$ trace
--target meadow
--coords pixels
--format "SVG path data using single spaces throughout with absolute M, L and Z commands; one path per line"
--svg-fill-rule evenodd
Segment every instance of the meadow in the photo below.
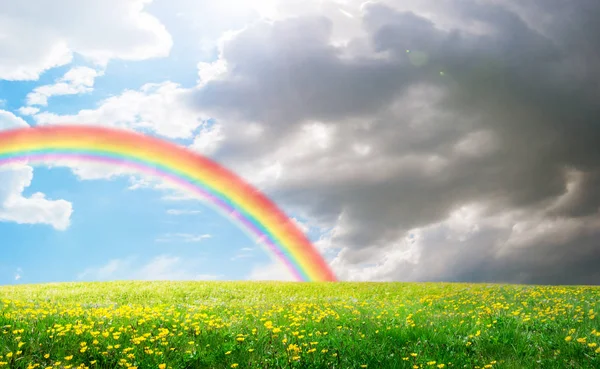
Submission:
M 411 283 L 302 283 L 268 282 L 107 282 L 6 286 L 0 287 L 0 368 L 139 368 L 170 369 L 189 368 L 462 368 L 600 368 L 600 287 L 564 287 L 479 284 Z

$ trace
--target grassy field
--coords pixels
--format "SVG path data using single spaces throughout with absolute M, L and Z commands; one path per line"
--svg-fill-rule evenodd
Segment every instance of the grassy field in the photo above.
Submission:
M 115 282 L 111 283 L 80 283 L 10 286 L 0 287 L 0 368 L 303 368 L 600 368 L 600 318 L 595 315 L 600 308 L 600 287 L 546 287 L 470 284 L 341 283 L 323 284 L 261 282 Z

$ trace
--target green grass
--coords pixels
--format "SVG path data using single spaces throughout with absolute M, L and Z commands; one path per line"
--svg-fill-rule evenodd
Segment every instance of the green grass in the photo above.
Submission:
M 266 282 L 114 282 L 110 283 L 72 283 L 0 287 L 0 368 L 204 368 L 362 368 L 498 368 L 600 368 L 600 318 L 595 315 L 600 308 L 600 287 L 564 287 L 423 283 L 288 283 Z

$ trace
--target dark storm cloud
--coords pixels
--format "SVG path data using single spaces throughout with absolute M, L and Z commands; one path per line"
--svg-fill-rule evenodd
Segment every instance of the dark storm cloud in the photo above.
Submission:
M 600 231 L 589 234 L 581 234 L 565 243 L 561 243 L 553 245 L 539 245 L 512 251 L 509 255 L 498 258 L 483 258 L 469 268 L 464 268 L 459 264 L 455 266 L 453 278 L 458 281 L 463 281 L 541 284 L 560 284 L 577 285 L 584 284 L 588 285 L 592 284 L 596 285 L 600 284 L 600 252 L 596 242 L 600 236 Z
M 345 248 L 337 263 L 350 267 L 371 255 L 375 258 L 409 230 L 445 220 L 453 210 L 465 204 L 486 203 L 487 209 L 483 217 L 515 211 L 580 222 L 596 215 L 600 204 L 597 184 L 600 177 L 600 63 L 600 27 L 593 17 L 600 11 L 600 3 L 544 1 L 525 6 L 519 3 L 448 1 L 457 22 L 479 25 L 480 32 L 443 29 L 417 13 L 397 11 L 384 2 L 365 4 L 361 23 L 372 52 L 349 58 L 343 47 L 330 45 L 332 24 L 326 16 L 297 18 L 253 25 L 225 44 L 222 53 L 230 71 L 219 80 L 212 81 L 194 93 L 195 104 L 224 121 L 258 122 L 265 128 L 265 135 L 234 149 L 225 145 L 220 154 L 223 161 L 233 166 L 284 159 L 284 174 L 272 189 L 277 198 L 317 220 L 331 224 L 344 214 L 343 231 L 333 237 L 332 245 Z M 513 232 L 510 220 L 506 225 L 490 228 L 458 242 L 430 236 L 422 247 L 419 265 L 379 273 L 380 278 L 468 280 L 505 280 L 527 282 L 599 283 L 597 268 L 591 262 L 600 259 L 600 247 L 591 242 L 597 231 L 579 227 L 559 244 L 548 245 L 548 240 L 538 235 L 523 249 L 510 249 L 505 244 Z M 317 120 L 336 129 L 328 148 L 280 158 L 291 137 L 306 122 Z M 243 122 L 223 127 L 229 138 L 242 134 Z M 358 144 L 369 146 L 370 154 L 359 156 L 352 150 Z M 560 205 L 552 206 L 563 195 Z
M 345 61 L 340 58 L 338 49 L 328 44 L 331 33 L 331 25 L 327 18 L 302 17 L 273 24 L 261 23 L 247 30 L 225 45 L 223 55 L 231 70 L 227 79 L 212 82 L 198 92 L 196 98 L 202 106 L 219 115 L 233 116 L 239 119 L 272 123 L 272 130 L 281 125 L 299 122 L 305 119 L 336 119 L 359 115 L 365 116 L 374 113 L 389 103 L 391 98 L 415 78 L 409 69 L 400 70 L 393 64 L 367 58 Z

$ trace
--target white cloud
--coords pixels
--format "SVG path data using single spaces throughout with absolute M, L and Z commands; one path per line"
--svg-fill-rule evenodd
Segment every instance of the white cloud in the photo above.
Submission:
M 193 200 L 199 201 L 203 201 L 205 200 L 201 198 L 182 191 L 174 191 L 176 192 L 171 192 L 162 196 L 161 199 L 167 201 L 183 202 Z
M 241 259 L 246 259 L 254 257 L 254 255 L 250 254 L 243 253 L 239 253 L 230 258 L 231 261 L 233 261 Z
M 210 156 L 218 150 L 225 138 L 225 137 L 222 131 L 222 126 L 219 124 L 214 124 L 208 127 L 203 126 L 200 131 L 195 137 L 193 142 L 189 148 L 201 154 L 206 156 Z
M 234 261 L 234 260 L 251 258 L 255 256 L 253 252 L 255 248 L 245 247 L 239 250 L 230 260 Z
M 65 200 L 55 200 L 49 199 L 42 193 L 37 192 L 28 197 L 23 196 L 23 191 L 31 184 L 33 177 L 33 168 L 24 164 L 12 164 L 0 167 L 0 183 L 2 183 L 2 187 L 0 187 L 0 221 L 6 221 L 15 222 L 21 224 L 47 224 L 52 226 L 58 230 L 66 230 L 70 224 L 70 218 L 73 211 L 72 204 Z
M 168 233 L 161 236 L 154 241 L 164 243 L 195 243 L 200 242 L 213 237 L 209 234 L 200 234 L 178 233 Z
M 308 233 L 310 229 L 308 225 L 304 222 L 302 222 L 296 218 L 294 217 L 291 218 L 299 229 L 305 234 L 307 234 Z
M 18 112 L 22 115 L 26 116 L 30 116 L 36 114 L 40 111 L 40 109 L 36 107 L 32 107 L 29 106 L 25 107 L 20 107 L 18 110 Z
M 217 132 L 212 129 L 203 128 L 200 133 L 194 135 L 195 130 L 202 126 L 209 117 L 190 106 L 186 101 L 189 91 L 172 82 L 166 82 L 158 84 L 151 83 L 143 86 L 138 90 L 126 90 L 119 95 L 108 98 L 99 102 L 98 107 L 94 109 L 85 109 L 71 115 L 61 115 L 47 112 L 37 113 L 33 117 L 38 125 L 47 125 L 68 122 L 72 124 L 94 124 L 141 131 L 148 131 L 167 138 L 176 139 L 194 138 L 196 141 L 205 141 L 205 149 L 215 149 L 215 143 L 210 141 L 217 138 Z M 148 176 L 140 176 L 138 172 L 121 165 L 110 165 L 77 161 L 62 160 L 53 162 L 52 166 L 62 166 L 71 168 L 76 176 L 81 180 L 88 180 L 109 179 L 125 175 L 134 176 L 133 182 L 131 189 L 148 187 L 149 183 L 173 187 Z M 202 138 L 209 135 L 208 141 Z
M 8 111 L 0 109 L 0 131 L 9 129 L 22 128 L 30 126 L 21 118 L 16 116 L 12 113 Z
M 267 280 L 290 281 L 295 281 L 294 277 L 289 271 L 286 266 L 279 262 L 270 262 L 272 263 L 261 265 L 254 266 L 247 278 L 249 280 Z
M 0 221 L 15 222 L 21 224 L 47 224 L 58 230 L 66 230 L 70 224 L 70 218 L 73 211 L 71 203 L 65 200 L 54 200 L 46 198 L 45 194 L 37 192 L 28 197 L 23 196 L 24 190 L 31 185 L 34 169 L 24 162 L 0 166 Z M 0 109 L 0 130 L 28 127 L 25 121 L 9 112 Z
M 98 267 L 86 269 L 78 275 L 78 279 L 104 280 L 108 280 L 112 278 L 119 271 L 125 270 L 132 264 L 132 260 L 122 259 L 113 259 L 106 264 Z
M 162 192 L 161 199 L 168 201 L 207 201 L 202 196 L 184 189 L 177 185 L 160 178 L 143 174 L 136 176 L 131 176 L 129 179 L 130 185 L 128 188 L 129 190 L 146 189 L 150 189 Z
M 52 113 L 39 113 L 34 116 L 37 123 L 43 125 L 67 122 L 74 124 L 93 124 L 109 126 L 127 129 L 150 131 L 164 137 L 173 139 L 184 138 L 191 138 L 194 130 L 202 124 L 208 117 L 187 104 L 187 90 L 172 82 L 146 84 L 138 90 L 127 90 L 116 96 L 110 97 L 100 102 L 96 109 L 84 109 L 73 115 L 60 115 Z
M 79 180 L 99 180 L 103 179 L 108 180 L 127 175 L 131 176 L 139 173 L 135 170 L 131 169 L 124 165 L 118 165 L 90 162 L 84 162 L 74 159 L 62 159 L 60 160 L 55 160 L 47 164 L 48 167 L 68 167 Z
M 123 280 L 213 280 L 222 278 L 221 275 L 202 273 L 198 273 L 195 271 L 202 269 L 200 260 L 184 260 L 183 258 L 167 255 L 160 255 L 143 264 L 139 263 L 136 257 L 132 257 L 123 259 L 114 259 L 103 265 L 95 267 L 88 268 L 78 274 L 77 279 L 81 280 L 90 281 Z
M 180 215 L 194 215 L 199 214 L 202 212 L 200 210 L 196 210 L 178 209 L 169 209 L 165 212 L 169 215 L 179 216 Z
M 51 68 L 68 64 L 76 53 L 97 64 L 104 65 L 111 59 L 136 60 L 167 56 L 172 46 L 171 37 L 163 25 L 154 17 L 143 10 L 150 0 L 95 0 L 82 2 L 70 0 L 59 0 L 51 2 L 34 0 L 26 2 L 0 2 L 0 32 L 4 37 L 0 37 L 0 79 L 17 80 L 37 80 L 40 74 Z
M 23 272 L 22 268 L 18 267 L 16 271 L 14 276 L 14 280 L 17 281 L 18 281 L 22 278 Z
M 218 79 L 219 76 L 225 73 L 227 69 L 227 65 L 223 59 L 217 59 L 219 60 L 210 63 L 204 62 L 198 62 L 197 66 L 199 78 L 199 85 L 203 85 L 213 80 Z
M 37 105 L 46 106 L 50 97 L 54 96 L 79 94 L 88 93 L 93 90 L 94 82 L 96 77 L 103 75 L 103 72 L 87 67 L 74 67 L 65 73 L 65 75 L 59 79 L 54 84 L 38 86 L 32 92 L 27 95 L 26 100 L 28 105 Z M 21 108 L 20 112 L 29 115 L 37 113 L 32 109 Z

